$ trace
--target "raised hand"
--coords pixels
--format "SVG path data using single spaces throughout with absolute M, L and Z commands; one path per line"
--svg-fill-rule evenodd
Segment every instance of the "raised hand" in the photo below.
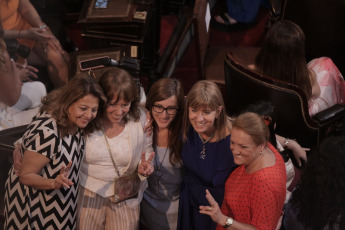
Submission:
M 142 152 L 141 159 L 141 161 L 138 167 L 138 173 L 143 176 L 147 177 L 151 175 L 154 171 L 154 167 L 151 164 L 151 162 L 156 153 L 152 152 L 150 156 L 146 161 L 146 159 L 145 152 Z
M 210 205 L 211 206 L 199 206 L 200 212 L 200 213 L 208 215 L 212 218 L 213 221 L 219 224 L 225 223 L 226 219 L 226 216 L 222 214 L 222 213 L 217 202 L 214 199 L 208 190 L 206 188 L 206 197 Z
M 60 171 L 60 174 L 55 178 L 53 187 L 56 189 L 62 188 L 63 187 L 70 188 L 70 186 L 74 184 L 71 180 L 70 181 L 68 177 L 69 175 L 69 171 L 72 165 L 72 161 L 71 160 L 67 166 L 63 165 Z

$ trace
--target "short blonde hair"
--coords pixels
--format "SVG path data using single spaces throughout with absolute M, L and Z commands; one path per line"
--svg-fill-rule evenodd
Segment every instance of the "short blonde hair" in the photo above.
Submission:
M 250 135 L 253 141 L 256 145 L 260 145 L 262 144 L 266 145 L 269 140 L 269 135 L 270 135 L 268 127 L 265 122 L 263 118 L 259 115 L 255 113 L 251 112 L 247 112 L 238 116 L 233 123 L 232 126 L 233 129 L 238 129 L 242 130 L 249 135 Z

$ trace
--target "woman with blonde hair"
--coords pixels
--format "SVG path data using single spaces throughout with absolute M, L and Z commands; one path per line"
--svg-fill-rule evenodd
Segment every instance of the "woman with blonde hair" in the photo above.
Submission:
M 216 228 L 216 224 L 212 222 L 211 218 L 205 216 L 199 213 L 199 206 L 209 204 L 203 192 L 207 189 L 215 195 L 215 200 L 220 204 L 222 203 L 224 194 L 224 187 L 226 179 L 235 165 L 231 151 L 228 146 L 230 145 L 230 130 L 231 126 L 230 122 L 227 118 L 224 108 L 224 102 L 219 88 L 215 83 L 208 81 L 198 81 L 189 92 L 186 99 L 182 130 L 182 136 L 183 146 L 181 156 L 186 172 L 181 188 L 179 210 L 178 229 L 204 229 L 210 230 Z

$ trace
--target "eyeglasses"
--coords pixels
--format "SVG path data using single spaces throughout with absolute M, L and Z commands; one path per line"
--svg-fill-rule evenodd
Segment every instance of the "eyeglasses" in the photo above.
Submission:
M 153 105 L 153 107 L 152 107 L 154 112 L 159 113 L 163 113 L 165 109 L 165 111 L 166 111 L 168 115 L 175 115 L 177 113 L 178 109 L 179 108 L 172 107 L 168 107 L 166 108 L 162 106 L 158 105 Z

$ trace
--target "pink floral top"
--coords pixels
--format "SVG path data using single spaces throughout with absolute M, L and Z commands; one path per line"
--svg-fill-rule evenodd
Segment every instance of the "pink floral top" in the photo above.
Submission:
M 326 57 L 319 57 L 321 58 L 314 59 L 308 63 L 308 68 L 313 70 L 316 74 L 317 81 L 320 87 L 321 91 L 320 96 L 316 99 L 310 99 L 309 104 L 309 113 L 311 116 L 335 104 L 345 104 L 345 83 L 344 79 L 342 75 L 339 71 L 337 67 L 330 58 Z

